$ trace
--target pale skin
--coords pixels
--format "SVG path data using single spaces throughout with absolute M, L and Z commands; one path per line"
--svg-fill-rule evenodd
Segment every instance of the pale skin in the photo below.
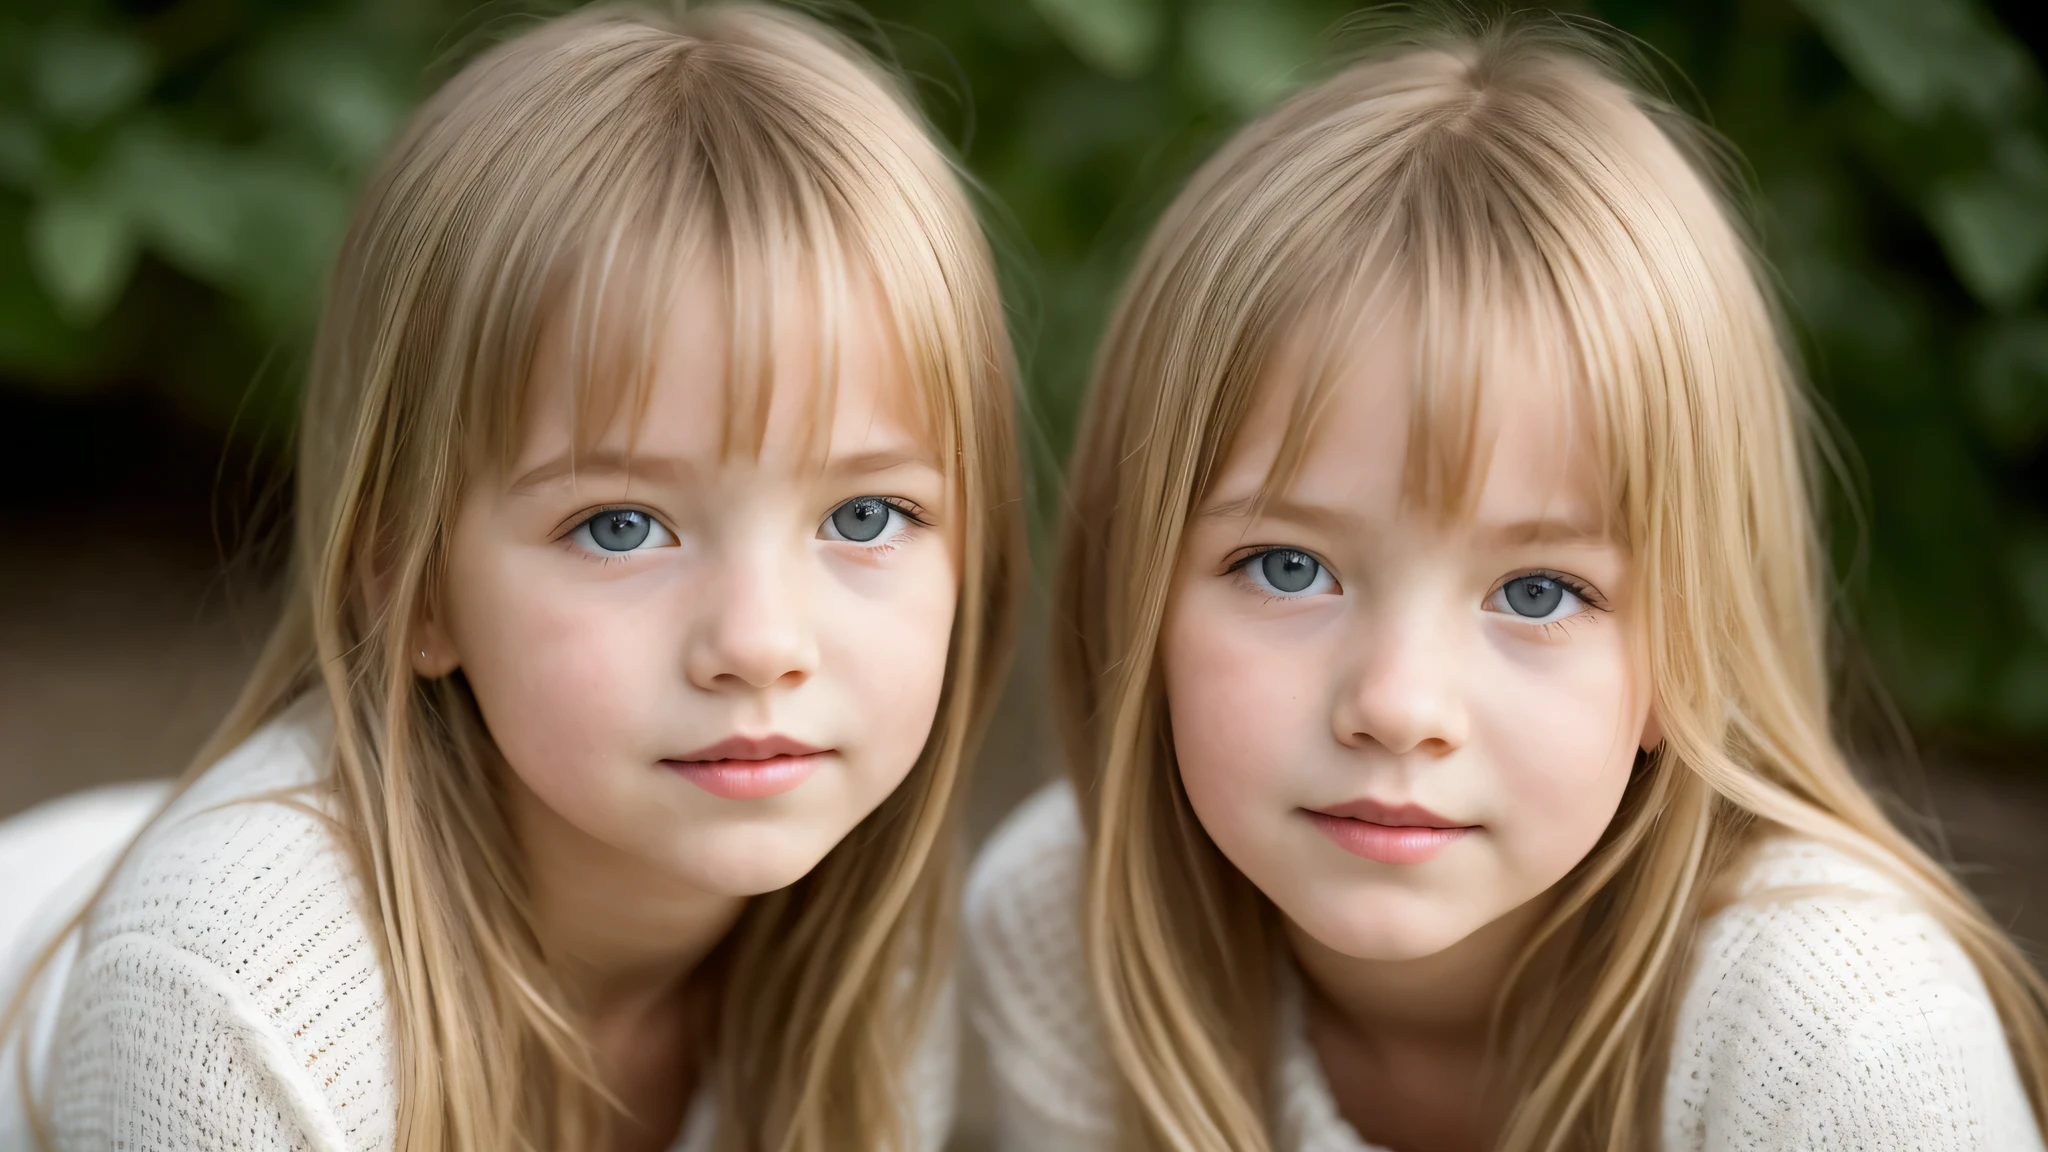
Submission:
M 1187 531 L 1162 638 L 1162 660 L 1181 780 L 1199 820 L 1223 853 L 1275 903 L 1305 987 L 1308 1034 L 1343 1115 L 1365 1140 L 1402 1152 L 1490 1149 L 1512 1103 L 1491 1071 L 1487 1041 L 1491 1007 L 1510 966 L 1553 903 L 1555 885 L 1591 851 L 1617 810 L 1638 751 L 1659 740 L 1644 668 L 1627 548 L 1602 529 L 1605 503 L 1589 439 L 1566 425 L 1559 382 L 1536 377 L 1494 381 L 1488 413 L 1495 436 L 1477 499 L 1466 514 L 1440 515 L 1403 495 L 1413 354 L 1402 322 L 1363 326 L 1291 484 L 1256 505 L 1285 432 L 1300 361 L 1280 356 Z
M 937 710 L 957 598 L 958 544 L 953 491 L 912 391 L 907 363 L 869 290 L 858 289 L 836 342 L 839 375 L 822 460 L 808 422 L 818 410 L 815 340 L 792 302 L 771 349 L 775 366 L 764 444 L 721 453 L 727 356 L 722 285 L 698 273 L 682 279 L 656 358 L 649 404 L 634 427 L 621 418 L 571 458 L 569 342 L 553 327 L 542 332 L 522 450 L 504 474 L 472 477 L 449 542 L 446 582 L 417 625 L 414 670 L 428 678 L 463 671 L 506 766 L 511 820 L 523 854 L 542 948 L 584 1014 L 607 1087 L 627 1107 L 615 1146 L 621 1152 L 666 1149 L 677 1136 L 701 1074 L 695 1054 L 707 1008 L 689 978 L 753 896 L 784 887 L 805 875 L 904 780 L 920 754 Z M 786 757 L 800 781 L 772 795 L 722 796 L 690 774 L 705 765 L 755 779 L 759 755 L 698 756 L 733 738 L 781 738 L 818 751 Z

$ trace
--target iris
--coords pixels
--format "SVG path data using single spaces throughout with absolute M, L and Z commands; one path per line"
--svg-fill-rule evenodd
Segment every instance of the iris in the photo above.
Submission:
M 1300 551 L 1279 549 L 1265 553 L 1259 560 L 1262 574 L 1273 589 L 1283 593 L 1297 593 L 1309 588 L 1319 574 L 1321 566 L 1314 558 Z
M 886 501 L 872 497 L 862 497 L 846 502 L 833 512 L 831 518 L 834 527 L 844 539 L 855 542 L 869 542 L 878 538 L 888 524 L 892 508 Z

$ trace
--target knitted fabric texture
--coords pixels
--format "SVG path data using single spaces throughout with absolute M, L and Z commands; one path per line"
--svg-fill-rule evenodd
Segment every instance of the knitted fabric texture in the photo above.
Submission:
M 1703 925 L 1678 1013 L 1662 1099 L 1660 1147 L 1666 1152 L 1744 1152 L 1910 1148 L 1924 1152 L 2031 1152 L 2044 1146 L 1982 977 L 1948 934 L 1879 873 L 1818 843 L 1784 839 L 1762 849 L 1736 889 L 1737 900 Z M 976 972 L 971 1016 L 988 1043 L 1003 1152 L 1113 1148 L 1117 1077 L 1088 990 L 1078 915 L 1084 837 L 1070 788 L 1062 782 L 1040 791 L 1010 816 L 978 858 L 967 886 L 967 951 Z M 1340 1115 L 1317 1058 L 1304 1037 L 1298 996 L 1282 996 L 1273 1087 L 1278 1152 L 1375 1152 Z
M 293 1150 L 297 1152 L 383 1152 L 394 1145 L 396 1120 L 395 1059 L 384 976 L 352 864 L 330 823 L 319 815 L 332 732 L 323 702 L 304 700 L 207 771 L 144 836 L 88 919 L 76 964 L 66 978 L 47 1074 L 49 1112 L 60 1149 Z M 907 1106 L 924 1149 L 938 1149 L 951 1122 L 956 1019 L 950 994 L 938 1004 L 907 1080 Z M 673 1152 L 708 1152 L 714 1145 L 711 1097 L 697 1095 Z

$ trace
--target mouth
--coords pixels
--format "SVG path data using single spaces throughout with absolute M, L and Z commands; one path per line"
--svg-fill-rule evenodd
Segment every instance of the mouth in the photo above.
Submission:
M 1367 799 L 1324 808 L 1301 810 L 1335 845 L 1362 858 L 1389 865 L 1418 864 L 1434 858 L 1451 844 L 1480 829 L 1479 825 L 1463 824 L 1416 805 L 1386 805 Z
M 760 737 L 735 736 L 677 758 L 661 760 L 660 764 L 712 795 L 735 800 L 766 798 L 793 790 L 806 780 L 832 751 L 778 735 Z

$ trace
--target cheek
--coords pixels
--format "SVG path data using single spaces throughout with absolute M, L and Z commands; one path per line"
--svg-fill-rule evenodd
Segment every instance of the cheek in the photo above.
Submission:
M 1290 646 L 1284 631 L 1269 629 L 1254 634 L 1232 615 L 1232 605 L 1199 585 L 1176 597 L 1162 633 L 1161 665 L 1180 777 L 1199 818 L 1226 853 L 1236 846 L 1240 825 L 1274 810 L 1269 794 L 1285 789 L 1287 780 L 1275 767 L 1289 758 L 1287 751 L 1318 730 L 1317 705 L 1298 669 L 1305 654 Z
M 888 572 L 853 572 L 825 582 L 826 597 L 818 607 L 818 639 L 828 662 L 824 671 L 840 685 L 859 720 L 867 751 L 859 767 L 875 782 L 890 790 L 907 774 L 928 738 L 944 683 L 958 593 L 952 561 L 942 542 L 932 541 L 891 558 Z
M 1601 634 L 1576 636 L 1539 666 L 1502 662 L 1479 687 L 1485 738 L 1497 790 L 1499 822 L 1496 833 L 1510 857 L 1534 873 L 1560 877 L 1590 852 L 1616 812 L 1638 750 L 1645 710 L 1642 693 L 1616 628 L 1603 620 Z
M 603 781 L 598 765 L 624 756 L 658 758 L 660 752 L 621 745 L 658 732 L 644 721 L 648 706 L 637 694 L 655 679 L 638 666 L 659 659 L 657 639 L 671 627 L 648 604 L 612 602 L 627 598 L 625 589 L 564 581 L 563 558 L 471 549 L 467 560 L 451 564 L 445 602 L 449 628 L 485 722 L 508 765 L 539 793 L 559 796 L 562 783 Z

